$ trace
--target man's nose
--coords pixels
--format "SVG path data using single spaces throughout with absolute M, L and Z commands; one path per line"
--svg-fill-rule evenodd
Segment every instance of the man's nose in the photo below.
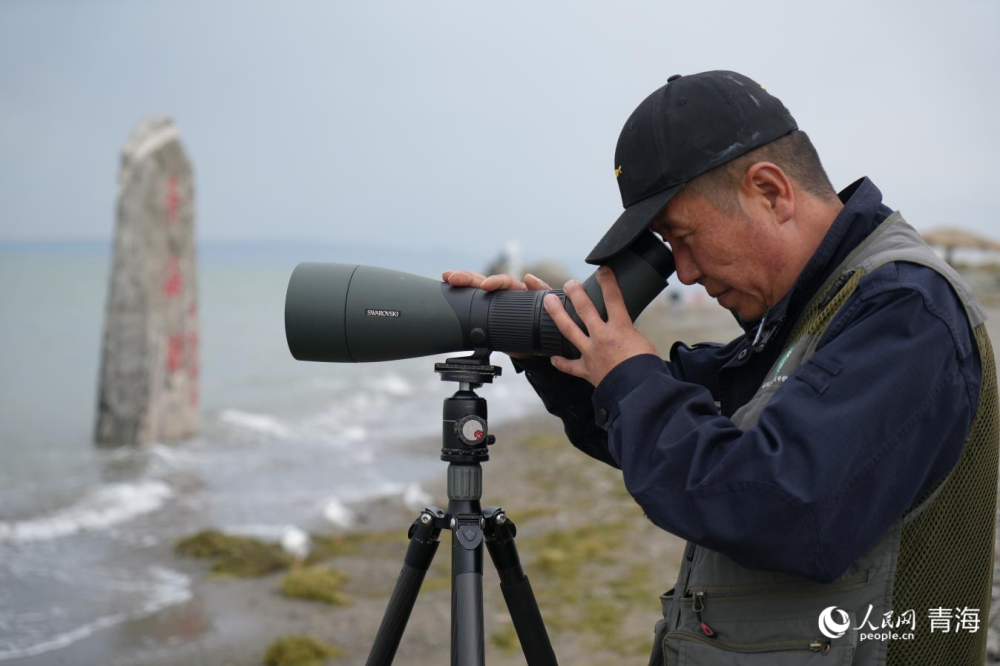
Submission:
M 675 268 L 678 279 L 685 285 L 691 285 L 695 284 L 703 277 L 689 253 L 680 246 L 674 252 Z

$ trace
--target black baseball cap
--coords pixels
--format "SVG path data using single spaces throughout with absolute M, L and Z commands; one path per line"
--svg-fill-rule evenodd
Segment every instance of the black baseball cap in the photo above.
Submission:
M 666 84 L 647 97 L 629 117 L 620 134 L 615 153 L 615 172 L 625 210 L 587 257 L 587 263 L 599 265 L 626 247 L 642 233 L 686 182 L 705 172 L 798 129 L 795 120 L 781 102 L 753 80 L 736 72 L 716 70 L 686 76 L 672 75 Z

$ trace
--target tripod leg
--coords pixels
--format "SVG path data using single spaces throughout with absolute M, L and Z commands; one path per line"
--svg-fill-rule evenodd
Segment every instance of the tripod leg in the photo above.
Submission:
M 500 507 L 489 507 L 484 511 L 485 525 L 484 529 L 487 548 L 500 577 L 502 592 L 509 611 L 528 666 L 557 666 L 557 662 L 538 606 L 528 579 L 522 569 L 514 541 L 517 529 Z
M 368 666 L 388 666 L 392 663 L 416 600 L 422 583 L 439 545 L 439 536 L 445 516 L 444 512 L 434 506 L 422 511 L 420 517 L 411 525 L 409 535 L 410 541 L 402 568 L 366 664 Z
M 452 546 L 452 636 L 451 666 L 484 666 L 485 660 L 483 589 L 482 516 L 477 502 L 467 502 L 452 500 L 449 504 L 449 513 L 463 511 L 452 514 L 455 518 Z

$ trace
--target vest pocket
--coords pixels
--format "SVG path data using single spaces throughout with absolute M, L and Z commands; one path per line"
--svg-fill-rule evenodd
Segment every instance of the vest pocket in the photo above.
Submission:
M 697 587 L 680 600 L 681 622 L 667 631 L 660 646 L 663 658 L 660 664 L 676 666 L 846 666 L 853 661 L 857 644 L 857 632 L 849 630 L 858 624 L 853 604 L 847 603 L 843 595 L 864 586 L 867 574 L 862 572 L 827 587 L 825 600 L 806 593 L 811 587 L 753 586 Z M 837 637 L 822 634 L 820 623 L 821 610 L 834 605 L 841 609 L 848 619 L 847 627 L 832 626 L 827 628 Z
M 659 666 L 663 664 L 664 658 L 662 648 L 665 635 L 671 630 L 669 617 L 671 616 L 676 589 L 672 588 L 660 596 L 663 617 L 657 621 L 654 627 L 654 640 L 653 649 L 649 663 L 650 666 Z
M 854 657 L 854 646 L 849 642 L 838 642 L 821 636 L 783 639 L 757 642 L 739 642 L 710 637 L 686 630 L 678 630 L 667 634 L 662 645 L 665 666 L 848 666 Z

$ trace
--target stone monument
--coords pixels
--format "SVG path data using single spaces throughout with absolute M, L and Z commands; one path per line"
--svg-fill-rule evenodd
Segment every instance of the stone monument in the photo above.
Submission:
M 113 261 L 105 319 L 95 439 L 101 444 L 130 444 L 177 439 L 194 434 L 198 428 L 198 308 L 197 304 L 194 221 L 194 190 L 191 166 L 180 140 L 179 130 L 169 118 L 159 116 L 143 119 L 126 140 L 121 157 Z

